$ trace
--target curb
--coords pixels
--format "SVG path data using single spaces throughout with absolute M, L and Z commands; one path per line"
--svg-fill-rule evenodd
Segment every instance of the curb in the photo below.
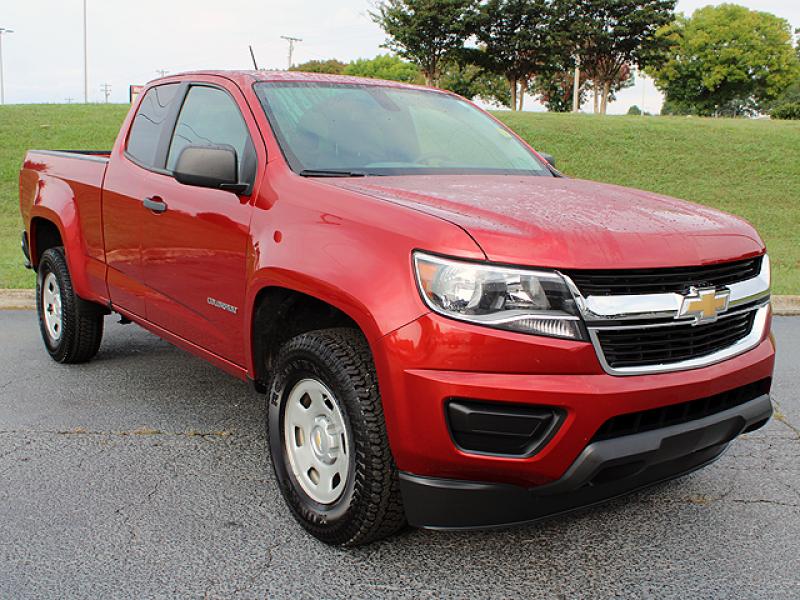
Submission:
M 29 289 L 0 289 L 0 310 L 30 310 L 35 309 L 35 290 Z
M 30 310 L 35 308 L 35 294 L 34 290 L 28 289 L 0 289 L 0 310 Z M 772 302 L 773 314 L 780 316 L 800 316 L 800 295 L 772 295 Z

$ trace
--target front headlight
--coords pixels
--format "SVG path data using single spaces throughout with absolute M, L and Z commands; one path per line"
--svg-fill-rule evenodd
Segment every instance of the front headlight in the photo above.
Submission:
M 414 262 L 420 292 L 427 305 L 436 312 L 452 318 L 490 327 L 524 333 L 577 340 L 586 339 L 574 299 L 562 277 L 556 272 L 501 267 L 441 258 L 415 251 Z

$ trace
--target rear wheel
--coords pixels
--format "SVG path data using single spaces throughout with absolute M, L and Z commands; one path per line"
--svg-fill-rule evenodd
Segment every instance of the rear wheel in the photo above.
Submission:
M 37 309 L 42 338 L 51 357 L 59 363 L 78 363 L 87 361 L 96 355 L 102 339 L 104 314 L 101 308 L 80 299 L 74 292 L 63 248 L 58 247 L 48 249 L 42 254 L 37 271 Z
M 381 402 L 369 347 L 360 332 L 349 329 L 327 329 L 302 334 L 285 343 L 276 360 L 269 388 L 268 425 L 269 444 L 274 471 L 284 498 L 296 519 L 306 530 L 325 543 L 352 546 L 363 544 L 391 535 L 405 525 L 405 518 L 399 491 L 398 477 L 387 439 Z

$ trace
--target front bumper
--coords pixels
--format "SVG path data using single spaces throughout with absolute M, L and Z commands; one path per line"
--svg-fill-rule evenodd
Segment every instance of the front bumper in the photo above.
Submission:
M 440 529 L 485 528 L 521 523 L 595 504 L 650 485 L 686 474 L 711 462 L 720 456 L 730 441 L 742 433 L 761 427 L 773 413 L 769 395 L 765 394 L 746 403 L 713 415 L 678 425 L 592 443 L 586 446 L 564 475 L 554 482 L 542 486 L 528 487 L 490 482 L 479 482 L 419 476 L 404 472 L 399 477 L 407 518 L 412 526 Z
M 756 348 L 725 361 L 702 368 L 677 372 L 621 377 L 604 373 L 591 344 L 493 330 L 428 314 L 383 338 L 374 350 L 389 440 L 398 470 L 418 476 L 516 485 L 525 488 L 546 485 L 563 478 L 605 422 L 614 417 L 706 398 L 770 378 L 774 369 L 774 341 L 768 334 Z M 550 407 L 564 416 L 548 443 L 529 456 L 519 457 L 466 452 L 457 446 L 448 427 L 446 407 L 452 398 L 519 407 Z

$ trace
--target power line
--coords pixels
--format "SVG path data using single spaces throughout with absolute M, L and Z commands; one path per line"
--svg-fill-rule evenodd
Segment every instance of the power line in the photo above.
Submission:
M 103 93 L 104 93 L 105 99 L 105 103 L 109 103 L 109 98 L 111 91 L 111 85 L 107 83 L 104 83 L 100 88 Z
M 3 65 L 2 46 L 2 42 L 3 36 L 9 34 L 14 33 L 14 30 L 6 28 L 0 27 L 0 105 L 5 104 L 4 93 L 4 80 Z
M 283 39 L 287 41 L 289 46 L 288 53 L 288 67 L 286 68 L 291 68 L 293 63 L 293 58 L 294 44 L 298 42 L 304 41 L 300 38 L 288 36 L 279 36 Z

